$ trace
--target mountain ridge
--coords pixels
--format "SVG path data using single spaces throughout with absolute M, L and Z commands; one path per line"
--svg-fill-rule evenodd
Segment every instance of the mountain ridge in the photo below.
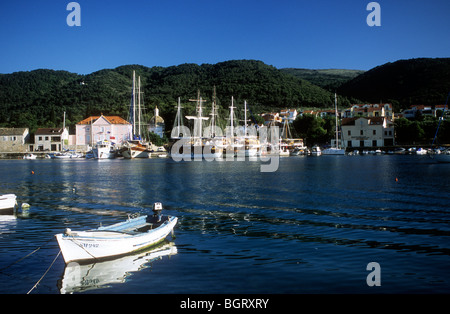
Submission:
M 286 108 L 302 108 L 307 107 L 328 108 L 334 105 L 334 91 L 338 92 L 338 106 L 343 107 L 356 103 L 366 102 L 377 103 L 381 101 L 393 103 L 396 112 L 413 104 L 443 104 L 450 88 L 450 58 L 418 58 L 387 63 L 367 71 L 336 69 L 326 69 L 322 70 L 289 68 L 279 69 L 258 60 L 232 60 L 209 64 L 200 64 L 188 63 L 166 67 L 157 66 L 151 67 L 136 64 L 124 65 L 111 69 L 103 69 L 84 75 L 61 70 L 39 69 L 31 71 L 23 71 L 0 75 L 0 127 L 29 127 L 31 131 L 39 127 L 50 127 L 62 125 L 63 112 L 66 112 L 66 125 L 72 126 L 90 115 L 117 115 L 127 118 L 130 105 L 132 72 L 141 77 L 141 81 L 145 104 L 148 109 L 147 116 L 153 116 L 153 107 L 158 106 L 160 113 L 170 127 L 175 115 L 177 97 L 181 98 L 186 113 L 193 111 L 195 104 L 188 101 L 197 96 L 197 90 L 201 91 L 203 98 L 211 102 L 215 87 L 220 116 L 227 117 L 232 95 L 237 106 L 242 106 L 245 99 L 253 113 L 278 110 Z

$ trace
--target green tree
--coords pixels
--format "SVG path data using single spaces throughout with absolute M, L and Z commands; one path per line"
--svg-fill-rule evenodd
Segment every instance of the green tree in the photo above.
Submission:
M 323 143 L 327 142 L 328 134 L 327 130 L 325 128 L 326 121 L 324 119 L 316 117 L 313 115 L 308 114 L 304 114 L 304 115 L 297 117 L 293 124 L 296 134 L 302 138 L 303 138 L 307 146 L 313 146 L 314 144 Z

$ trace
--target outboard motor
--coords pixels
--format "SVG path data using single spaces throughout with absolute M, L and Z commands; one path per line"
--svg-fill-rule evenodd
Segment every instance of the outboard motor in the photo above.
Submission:
M 157 202 L 153 204 L 153 210 L 152 208 L 153 213 L 153 217 L 157 218 L 157 222 L 160 222 L 161 220 L 161 213 L 163 209 L 162 204 L 161 202 Z

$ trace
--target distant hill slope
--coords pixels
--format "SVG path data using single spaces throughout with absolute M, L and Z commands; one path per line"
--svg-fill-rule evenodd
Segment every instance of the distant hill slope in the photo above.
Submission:
M 211 102 L 214 85 L 216 89 L 217 99 L 222 111 L 222 116 L 227 114 L 232 95 L 237 105 L 242 107 L 245 99 L 253 112 L 291 107 L 310 106 L 321 107 L 330 106 L 333 102 L 333 95 L 324 89 L 279 70 L 260 61 L 250 60 L 235 60 L 212 64 L 185 64 L 168 67 L 148 67 L 137 65 L 120 66 L 114 69 L 105 69 L 86 75 L 80 75 L 63 71 L 39 70 L 0 75 L 0 126 L 30 127 L 32 130 L 38 127 L 62 125 L 63 112 L 66 111 L 66 125 L 73 125 L 91 114 L 115 114 L 127 118 L 130 104 L 132 75 L 134 69 L 137 76 L 141 76 L 141 84 L 148 116 L 152 116 L 154 107 L 158 106 L 164 119 L 170 124 L 175 114 L 177 97 L 181 97 L 186 112 L 193 111 L 194 103 L 189 102 L 189 98 L 196 98 L 198 88 L 204 98 Z
M 382 65 L 372 69 L 360 75 L 344 84 L 338 89 L 338 93 L 354 97 L 369 102 L 390 102 L 394 104 L 394 110 L 398 111 L 411 105 L 420 104 L 428 105 L 443 104 L 450 90 L 450 58 L 417 58 L 419 59 L 402 60 Z
M 330 69 L 319 69 L 315 70 L 313 69 L 291 68 L 282 68 L 281 71 L 285 72 L 304 80 L 308 81 L 313 84 L 323 88 L 327 90 L 332 91 L 336 90 L 338 87 L 359 75 L 364 73 L 364 71 L 360 70 Z
M 139 65 L 126 65 L 111 69 L 105 69 L 86 75 L 81 75 L 68 72 L 42 69 L 28 72 L 20 72 L 0 75 L 0 127 L 29 127 L 31 132 L 40 127 L 62 126 L 63 112 L 66 111 L 66 125 L 71 126 L 89 116 L 101 114 L 128 117 L 131 94 L 131 83 L 133 70 L 140 76 L 145 105 L 147 109 L 147 118 L 153 115 L 153 107 L 157 106 L 170 129 L 175 115 L 177 98 L 180 97 L 186 114 L 193 113 L 195 104 L 188 100 L 196 97 L 199 88 L 203 98 L 207 100 L 206 107 L 208 111 L 215 86 L 218 103 L 220 107 L 219 115 L 225 120 L 228 116 L 231 96 L 234 96 L 238 114 L 242 112 L 243 102 L 247 99 L 251 112 L 256 113 L 291 107 L 295 108 L 314 107 L 320 108 L 333 106 L 334 93 L 314 84 L 329 88 L 341 85 L 338 89 L 338 106 L 345 107 L 356 102 L 392 102 L 396 112 L 412 104 L 443 104 L 450 89 L 450 57 L 439 59 L 419 59 L 403 60 L 383 65 L 358 75 L 346 83 L 341 84 L 359 72 L 350 70 L 329 70 L 279 69 L 255 60 L 235 60 L 211 64 L 185 64 L 167 67 L 147 67 Z

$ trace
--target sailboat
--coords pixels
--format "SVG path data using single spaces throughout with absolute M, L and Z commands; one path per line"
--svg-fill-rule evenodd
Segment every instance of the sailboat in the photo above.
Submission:
M 180 97 L 178 97 L 178 102 L 177 111 L 174 123 L 174 125 L 171 132 L 171 139 L 173 140 L 177 140 L 188 137 L 190 133 L 188 129 L 183 123 L 183 118 L 181 108 L 182 110 L 180 99 Z
M 230 124 L 226 129 L 226 137 L 224 142 L 223 145 L 225 149 L 224 149 L 223 153 L 227 155 L 227 159 L 230 154 L 232 157 L 236 156 L 239 150 L 243 148 L 243 143 L 240 143 L 239 139 L 236 135 L 237 128 L 235 126 L 235 118 L 234 109 L 236 108 L 234 105 L 234 98 L 232 95 L 231 99 L 230 114 Z
M 146 142 L 143 138 L 143 130 L 142 130 L 145 125 L 142 120 L 141 96 L 141 92 L 140 75 L 138 78 L 138 83 L 136 88 L 136 82 L 135 71 L 133 71 L 132 97 L 131 101 L 130 114 L 132 126 L 132 139 L 126 142 L 124 146 L 120 151 L 124 157 L 129 159 L 138 158 L 149 158 L 152 151 L 150 142 Z
M 212 158 L 221 158 L 223 154 L 223 144 L 224 138 L 221 129 L 217 127 L 218 112 L 217 108 L 216 97 L 216 90 L 214 85 L 213 99 L 210 116 L 211 116 L 209 126 L 204 129 L 203 136 L 203 157 L 211 159 Z
M 205 102 L 198 91 L 197 98 L 188 100 L 196 102 L 196 116 L 189 116 L 191 115 L 184 116 L 189 120 L 193 120 L 194 124 L 192 134 L 187 127 L 183 125 L 182 118 L 180 101 L 178 98 L 178 106 L 177 113 L 171 135 L 171 139 L 184 141 L 183 145 L 178 145 L 178 151 L 171 149 L 171 155 L 175 158 L 194 158 L 195 160 L 220 158 L 222 156 L 223 150 L 221 146 L 223 140 L 221 132 L 219 133 L 215 123 L 217 114 L 217 109 L 214 99 L 212 106 L 210 125 L 204 129 L 203 126 L 203 122 L 209 120 L 209 117 L 203 116 L 203 108 L 202 103 Z
M 335 147 L 331 147 L 323 150 L 322 153 L 324 155 L 345 155 L 345 149 L 339 148 L 339 144 L 338 127 L 338 121 L 337 102 L 337 96 L 335 92 L 335 111 L 336 127 L 335 132 L 336 138 Z
M 202 139 L 203 125 L 203 121 L 210 119 L 203 116 L 203 110 L 202 103 L 205 102 L 200 95 L 200 90 L 198 90 L 197 99 L 191 99 L 188 101 L 196 102 L 196 116 L 185 116 L 189 120 L 194 120 L 194 125 L 190 143 L 191 147 L 191 151 L 190 151 L 192 158 L 197 159 L 203 157 L 203 143 Z
M 281 135 L 280 140 L 280 156 L 285 156 L 294 155 L 305 154 L 307 149 L 303 143 L 303 139 L 297 138 L 293 138 L 291 132 L 289 125 L 288 119 L 284 118 L 283 126 Z
M 247 103 L 248 102 L 244 101 L 244 119 L 243 136 L 241 136 L 238 140 L 242 145 L 243 143 L 244 156 L 247 157 L 253 157 L 257 156 L 260 152 L 260 143 L 256 133 L 256 129 L 249 129 L 248 125 L 247 124 L 248 120 L 247 119 Z

